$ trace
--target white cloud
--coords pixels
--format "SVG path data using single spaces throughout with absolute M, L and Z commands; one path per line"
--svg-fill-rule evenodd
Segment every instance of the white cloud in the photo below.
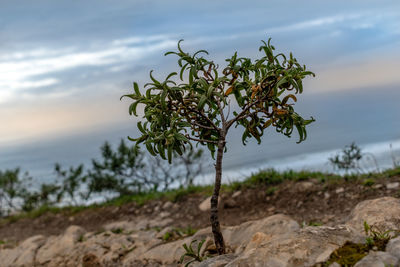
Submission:
M 124 62 L 134 62 L 159 50 L 163 50 L 172 47 L 176 45 L 176 40 L 162 35 L 142 37 L 135 37 L 116 40 L 93 51 L 77 52 L 73 49 L 58 50 L 44 49 L 14 53 L 10 56 L 0 58 L 0 87 L 2 92 L 2 103 L 17 93 L 20 89 L 35 88 L 53 85 L 59 82 L 57 79 L 48 76 L 54 76 L 54 73 L 73 69 L 86 66 L 105 66 L 115 64 L 124 64 Z M 115 66 L 109 70 L 116 71 Z M 40 79 L 36 76 L 40 75 Z
M 334 24 L 339 23 L 350 20 L 359 18 L 362 16 L 359 14 L 351 14 L 347 15 L 339 15 L 328 17 L 326 17 L 310 20 L 297 23 L 286 26 L 278 27 L 268 30 L 274 32 L 289 31 L 302 30 L 311 28 L 315 27 L 319 27 Z

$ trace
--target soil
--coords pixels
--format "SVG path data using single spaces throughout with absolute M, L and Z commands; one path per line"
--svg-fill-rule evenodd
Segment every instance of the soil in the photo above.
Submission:
M 374 185 L 366 185 L 360 180 L 354 181 L 336 180 L 323 183 L 315 180 L 297 182 L 287 181 L 273 187 L 261 185 L 253 188 L 242 188 L 235 192 L 222 192 L 220 204 L 220 221 L 222 225 L 236 225 L 251 220 L 258 219 L 279 213 L 289 215 L 300 223 L 309 224 L 337 225 L 344 222 L 355 205 L 364 200 L 387 196 L 400 197 L 400 187 L 392 189 L 387 189 L 386 184 L 400 182 L 400 175 L 396 177 L 375 179 Z M 196 229 L 207 227 L 209 223 L 209 212 L 204 212 L 199 209 L 199 204 L 208 197 L 201 194 L 192 194 L 182 197 L 178 202 L 165 205 L 165 201 L 159 200 L 151 201 L 141 207 L 132 202 L 118 207 L 110 206 L 86 209 L 72 215 L 67 213 L 47 213 L 36 218 L 25 218 L 12 222 L 6 220 L 0 221 L 0 240 L 12 243 L 21 241 L 31 236 L 40 234 L 45 236 L 61 234 L 69 225 L 80 225 L 88 231 L 100 231 L 103 225 L 112 222 L 133 219 L 137 216 L 155 218 L 160 212 L 167 211 L 173 221 L 171 225 L 175 227 L 186 227 L 190 226 Z

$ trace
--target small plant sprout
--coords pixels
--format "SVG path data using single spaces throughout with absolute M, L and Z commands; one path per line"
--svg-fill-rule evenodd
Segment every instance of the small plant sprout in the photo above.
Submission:
M 200 262 L 204 260 L 205 258 L 200 255 L 200 252 L 205 240 L 200 241 L 197 245 L 197 247 L 196 252 L 193 248 L 192 245 L 197 242 L 197 240 L 193 240 L 189 245 L 189 247 L 187 244 L 183 244 L 183 248 L 185 249 L 185 252 L 181 257 L 179 262 L 182 264 L 184 262 L 185 258 L 186 257 L 193 258 L 185 264 L 185 267 L 189 266 L 192 263 L 196 261 Z
M 254 61 L 249 58 L 239 57 L 236 51 L 231 58 L 226 59 L 226 66 L 222 69 L 214 62 L 203 57 L 209 53 L 204 50 L 197 51 L 192 55 L 182 50 L 180 40 L 178 44 L 178 50 L 165 53 L 176 55 L 178 59 L 179 71 L 170 73 L 163 81 L 157 80 L 151 70 L 150 75 L 151 82 L 144 85 L 146 91 L 142 94 L 138 84 L 134 83 L 134 93 L 122 96 L 134 100 L 129 108 L 130 114 L 137 116 L 137 105 L 144 105 L 144 120 L 136 123 L 141 135 L 136 138 L 129 138 L 137 144 L 144 144 L 152 155 L 159 155 L 170 162 L 175 152 L 180 155 L 194 143 L 206 146 L 215 160 L 215 178 L 214 189 L 211 201 L 211 212 L 210 219 L 216 247 L 219 254 L 225 254 L 225 246 L 218 217 L 218 198 L 221 185 L 223 155 L 227 148 L 226 139 L 228 132 L 232 126 L 242 128 L 242 141 L 244 145 L 251 138 L 255 138 L 259 144 L 266 128 L 273 127 L 278 132 L 290 137 L 295 128 L 299 135 L 298 144 L 306 139 L 306 126 L 315 120 L 312 117 L 304 120 L 294 109 L 294 103 L 298 100 L 295 95 L 303 92 L 303 79 L 314 74 L 298 63 L 291 53 L 287 58 L 283 53 L 274 55 L 274 48 L 269 41 L 262 44 L 259 50 L 263 52 L 262 57 Z

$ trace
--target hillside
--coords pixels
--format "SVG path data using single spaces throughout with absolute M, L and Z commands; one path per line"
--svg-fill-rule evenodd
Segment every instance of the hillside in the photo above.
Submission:
M 3 219 L 0 225 L 0 259 L 4 258 L 5 252 L 9 255 L 21 248 L 27 238 L 35 236 L 41 240 L 35 251 L 42 247 L 72 231 L 77 235 L 74 242 L 81 243 L 92 236 L 103 233 L 120 238 L 127 238 L 134 233 L 138 234 L 137 238 L 146 231 L 153 234 L 144 234 L 143 239 L 159 240 L 151 246 L 168 244 L 175 240 L 185 240 L 197 230 L 208 227 L 208 197 L 211 191 L 210 186 L 204 186 L 166 193 L 144 196 L 140 199 L 118 200 L 107 204 L 83 208 L 47 209 Z M 234 183 L 223 187 L 220 204 L 220 216 L 223 227 L 236 226 L 249 221 L 265 220 L 275 216 L 283 216 L 300 227 L 335 227 L 349 221 L 350 212 L 362 201 L 384 197 L 400 197 L 400 170 L 396 169 L 380 174 L 356 176 L 345 178 L 317 173 L 293 173 L 289 175 L 279 175 L 273 172 L 261 172 L 240 183 Z M 119 260 L 125 259 L 125 253 Z M 63 266 L 50 264 L 45 266 Z M 105 264 L 97 266 L 115 266 Z

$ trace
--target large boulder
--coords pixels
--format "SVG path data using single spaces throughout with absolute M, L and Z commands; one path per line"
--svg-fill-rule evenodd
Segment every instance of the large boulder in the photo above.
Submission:
M 36 262 L 41 266 L 47 265 L 51 262 L 56 258 L 64 255 L 68 255 L 73 250 L 75 246 L 80 240 L 86 232 L 82 227 L 76 226 L 71 226 L 66 229 L 64 234 L 60 236 L 55 236 L 49 237 L 47 241 L 38 251 L 36 257 Z
M 378 228 L 382 231 L 393 230 L 400 229 L 400 199 L 395 198 L 391 197 L 383 197 L 381 198 L 363 201 L 356 205 L 356 206 L 352 211 L 350 215 L 346 224 L 357 230 L 360 233 L 364 233 L 364 220 L 370 225 Z
M 355 264 L 354 267 L 379 267 L 394 266 L 392 267 L 398 266 L 399 259 L 387 252 L 377 251 L 372 251 L 366 256 Z
M 235 253 L 239 253 L 243 251 L 254 235 L 256 233 L 262 233 L 268 235 L 270 238 L 287 236 L 292 234 L 300 229 L 300 225 L 295 221 L 289 217 L 285 215 L 281 214 L 275 214 L 277 215 L 270 216 L 263 219 L 245 222 L 237 226 L 227 227 L 222 230 L 224 238 L 226 243 Z
M 23 242 L 17 247 L 13 249 L 6 249 L 0 250 L 0 266 L 23 266 L 27 267 L 30 266 L 34 266 L 34 262 L 36 253 L 39 248 L 46 242 L 46 238 L 41 235 L 37 235 L 27 239 Z
M 238 253 L 244 250 L 252 238 L 254 234 L 258 232 L 267 235 L 272 239 L 278 237 L 288 236 L 296 232 L 300 227 L 298 223 L 289 217 L 281 214 L 277 214 L 260 220 L 250 221 L 237 226 L 226 227 L 222 227 L 222 231 L 226 245 L 232 251 Z M 151 249 L 142 255 L 141 259 L 149 259 L 158 261 L 166 264 L 170 264 L 179 260 L 182 254 L 184 254 L 183 244 L 189 244 L 194 240 L 200 241 L 204 239 L 206 240 L 202 248 L 203 251 L 208 245 L 210 242 L 212 245 L 212 235 L 211 228 L 209 227 L 200 230 L 193 236 L 177 241 L 159 245 Z M 194 245 L 196 249 L 196 242 Z
M 237 258 L 225 266 L 234 267 L 260 266 L 281 267 L 312 266 L 318 263 L 325 262 L 329 257 L 331 253 L 347 241 L 359 241 L 360 237 L 348 226 L 343 225 L 335 227 L 308 227 L 301 229 L 290 235 L 283 235 L 274 238 L 267 234 L 261 233 L 256 233 L 253 238 L 246 247 L 245 251 Z

